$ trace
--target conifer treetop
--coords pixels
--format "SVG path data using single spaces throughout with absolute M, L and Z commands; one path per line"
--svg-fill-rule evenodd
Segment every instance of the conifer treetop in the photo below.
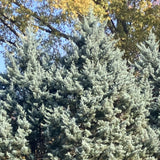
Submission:
M 77 159 L 89 159 L 93 160 L 102 159 L 125 159 L 148 158 L 152 156 L 156 159 L 159 152 L 159 144 L 154 142 L 159 142 L 157 135 L 147 124 L 148 124 L 147 118 L 148 114 L 146 107 L 147 103 L 145 97 L 135 83 L 135 77 L 129 72 L 126 63 L 122 58 L 123 52 L 122 52 L 114 46 L 115 41 L 110 37 L 105 37 L 104 28 L 92 15 L 91 17 L 86 18 L 79 28 L 78 38 L 73 39 L 73 47 L 67 51 L 67 55 L 61 60 L 62 67 L 58 69 L 55 74 L 55 81 L 54 86 L 57 90 L 54 96 L 56 104 L 54 110 L 47 114 L 46 118 L 50 121 L 48 129 L 49 133 L 48 137 L 50 140 L 54 139 L 48 148 L 50 151 L 50 156 L 54 159 L 62 159 L 66 160 Z M 152 146 L 151 148 L 147 146 Z

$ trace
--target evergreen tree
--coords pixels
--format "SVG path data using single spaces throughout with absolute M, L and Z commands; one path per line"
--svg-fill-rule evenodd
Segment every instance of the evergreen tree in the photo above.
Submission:
M 17 121 L 18 128 L 17 129 L 15 133 L 13 130 L 13 128 L 11 124 L 11 121 L 15 119 L 15 117 L 10 117 L 8 116 L 6 111 L 2 108 L 1 107 L 0 118 L 0 155 L 0 159 L 3 160 L 10 159 L 15 160 L 19 160 L 26 159 L 27 155 L 28 157 L 30 153 L 30 147 L 29 149 L 28 141 L 26 138 L 30 132 L 29 128 L 29 124 L 28 121 L 22 116 L 26 116 L 23 114 L 19 115 Z M 20 109 L 19 111 L 21 111 Z
M 9 129 L 3 128 L 4 132 L 8 132 L 8 139 L 12 139 L 12 137 L 15 144 L 10 146 L 10 150 L 6 149 L 6 152 L 13 150 L 21 151 L 20 145 L 22 140 L 27 141 L 27 147 L 29 147 L 30 153 L 27 157 L 29 159 L 35 159 L 42 158 L 43 160 L 43 155 L 45 155 L 45 138 L 44 134 L 45 129 L 42 125 L 44 121 L 45 108 L 50 107 L 52 100 L 52 95 L 49 90 L 49 82 L 54 78 L 50 76 L 49 71 L 50 70 L 54 73 L 54 66 L 50 55 L 48 55 L 47 51 L 49 48 L 40 45 L 40 40 L 36 39 L 36 35 L 33 32 L 32 28 L 28 28 L 28 30 L 25 37 L 21 36 L 21 44 L 17 44 L 13 55 L 8 53 L 6 57 L 7 73 L 0 76 L 1 82 L 1 90 L 0 99 L 1 105 L 6 115 L 5 119 L 12 119 L 5 122 L 9 125 Z M 6 143 L 6 139 L 2 139 L 2 143 Z M 18 144 L 19 148 L 16 147 Z M 20 153 L 23 155 L 23 152 Z M 15 137 L 16 141 L 14 141 Z M 2 152 L 3 154 L 4 148 Z M 19 158 L 20 160 L 23 158 Z
M 49 48 L 47 46 L 41 46 L 39 41 L 33 33 L 30 27 L 25 37 L 21 37 L 22 41 L 15 49 L 14 55 L 7 54 L 6 58 L 7 66 L 7 72 L 0 75 L 0 135 L 0 159 L 8 159 L 19 160 L 23 159 L 30 160 L 38 159 L 49 160 L 102 160 L 107 159 L 112 160 L 114 159 L 127 160 L 137 159 L 156 160 L 160 157 L 160 144 L 158 131 L 148 123 L 148 118 L 149 114 L 148 109 L 151 97 L 151 90 L 149 86 L 147 92 L 142 84 L 137 85 L 136 79 L 132 73 L 128 71 L 126 61 L 122 60 L 123 53 L 114 46 L 115 42 L 112 37 L 106 37 L 104 30 L 104 25 L 100 23 L 91 15 L 84 19 L 84 23 L 79 26 L 80 30 L 72 42 L 72 47 L 67 50 L 67 55 L 60 59 L 60 65 L 55 64 L 52 58 L 48 53 Z M 149 80 L 147 85 L 150 86 Z
M 138 46 L 140 50 L 140 56 L 138 60 L 135 64 L 135 69 L 139 74 L 139 76 L 137 78 L 137 82 L 138 82 L 140 87 L 141 87 L 142 92 L 150 91 L 147 93 L 150 94 L 150 98 L 148 108 L 150 112 L 149 121 L 152 127 L 154 128 L 156 127 L 158 132 L 159 132 L 160 122 L 160 81 L 160 57 L 159 46 L 159 42 L 156 41 L 156 37 L 154 33 L 151 31 L 147 40 L 139 45 Z
M 22 106 L 17 103 L 16 99 L 13 98 L 13 85 L 8 83 L 10 82 L 9 77 L 5 74 L 1 74 L 0 78 L 1 82 L 0 97 L 0 159 L 4 160 L 9 159 L 17 160 L 26 159 L 30 154 L 30 149 L 27 138 L 26 137 L 31 133 L 30 126 L 30 125 L 26 118 L 26 115 L 22 107 Z
M 102 25 L 92 16 L 87 17 L 89 18 L 84 19 L 84 23 L 79 26 L 80 31 L 74 39 L 73 43 L 73 48 L 67 51 L 67 55 L 61 60 L 62 66 L 56 70 L 52 84 L 55 92 L 53 97 L 54 101 L 53 109 L 49 109 L 46 113 L 46 120 L 48 123 L 48 131 L 45 133 L 49 143 L 47 148 L 50 159 L 57 160 L 102 160 L 106 159 L 113 160 L 117 159 L 126 160 L 136 159 L 157 160 L 160 154 L 160 148 L 158 136 L 155 131 L 148 124 L 147 117 L 149 113 L 146 107 L 148 104 L 149 94 L 142 93 L 140 88 L 136 84 L 135 78 L 131 72 L 129 72 L 125 61 L 122 60 L 123 53 L 118 49 L 115 48 L 114 44 L 113 37 L 106 37 L 104 30 L 104 25 Z

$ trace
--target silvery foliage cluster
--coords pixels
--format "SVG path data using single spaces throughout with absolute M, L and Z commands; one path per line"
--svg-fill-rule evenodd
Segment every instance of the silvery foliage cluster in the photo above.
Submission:
M 18 45 L 15 51 L 15 55 L 7 55 L 6 59 L 7 65 L 7 72 L 0 76 L 1 83 L 0 90 L 0 104 L 1 108 L 0 121 L 1 126 L 0 131 L 0 149 L 0 154 L 2 160 L 8 157 L 15 160 L 26 159 L 36 159 L 41 158 L 55 160 L 102 160 L 106 159 L 113 160 L 117 159 L 126 160 L 137 159 L 156 160 L 159 156 L 160 145 L 157 130 L 149 123 L 150 111 L 149 107 L 152 101 L 150 83 L 142 78 L 139 84 L 132 72 L 129 72 L 125 60 L 122 60 L 123 52 L 115 48 L 115 42 L 112 36 L 106 36 L 104 29 L 106 24 L 100 24 L 94 16 L 90 15 L 89 17 L 84 18 L 84 22 L 78 26 L 79 31 L 71 41 L 73 47 L 66 50 L 67 54 L 61 58 L 59 64 L 55 65 L 51 58 L 47 53 L 47 46 L 41 47 L 35 36 L 30 28 L 26 37 L 22 37 L 22 43 Z M 142 81 L 149 86 L 145 89 Z
M 48 50 L 47 46 L 41 46 L 39 40 L 37 40 L 36 34 L 33 33 L 33 29 L 30 27 L 27 32 L 26 35 L 21 37 L 21 43 L 17 44 L 17 46 L 14 51 L 14 54 L 6 53 L 6 60 L 7 72 L 0 75 L 1 88 L 0 89 L 0 100 L 1 112 L 0 123 L 2 127 L 0 129 L 0 159 L 5 159 L 20 160 L 28 158 L 29 159 L 39 159 L 34 155 L 41 156 L 44 154 L 45 148 L 45 134 L 44 136 L 45 128 L 41 125 L 43 125 L 44 119 L 45 108 L 51 106 L 52 100 L 52 96 L 48 88 L 49 86 L 47 85 L 52 78 L 49 72 L 53 72 L 54 69 L 52 65 L 53 61 L 46 51 Z
M 154 160 L 158 158 L 159 154 L 159 138 L 155 131 L 148 123 L 149 111 L 147 107 L 150 103 L 150 89 L 146 92 L 142 92 L 142 88 L 138 85 L 132 72 L 128 72 L 128 68 L 125 60 L 122 60 L 123 52 L 115 48 L 116 41 L 114 41 L 112 36 L 108 38 L 104 32 L 104 25 L 100 25 L 93 17 L 85 18 L 83 24 L 81 24 L 79 34 L 73 41 L 73 49 L 68 51 L 68 54 L 62 60 L 62 67 L 57 70 L 55 74 L 55 81 L 54 85 L 57 90 L 55 94 L 56 107 L 46 115 L 50 122 L 48 132 L 50 137 L 53 141 L 52 145 L 48 146 L 52 159 L 76 160 L 85 159 L 96 160 L 111 159 L 109 160 L 118 159 L 141 159 Z
M 151 31 L 147 40 L 139 45 L 138 46 L 140 50 L 140 55 L 138 60 L 136 61 L 135 66 L 136 71 L 140 72 L 139 73 L 139 76 L 137 77 L 137 81 L 141 87 L 143 93 L 144 92 L 148 92 L 148 95 L 150 95 L 150 99 L 148 107 L 148 109 L 150 113 L 149 120 L 150 124 L 152 127 L 157 129 L 157 132 L 159 132 L 160 122 L 160 64 L 160 58 L 159 45 L 159 41 L 156 40 L 156 38 L 155 34 Z

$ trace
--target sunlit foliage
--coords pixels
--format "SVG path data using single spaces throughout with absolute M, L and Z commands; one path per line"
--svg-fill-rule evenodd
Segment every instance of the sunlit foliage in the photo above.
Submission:
M 160 38 L 160 9 L 159 0 L 20 0 L 22 1 L 14 0 L 1 0 L 0 3 L 1 7 L 0 14 L 0 28 L 2 31 L 0 35 L 0 41 L 4 42 L 6 39 L 9 43 L 14 44 L 17 38 L 19 38 L 18 34 L 21 33 L 23 34 L 28 23 L 31 17 L 35 20 L 34 27 L 36 31 L 40 30 L 52 35 L 68 39 L 70 36 L 64 32 L 67 31 L 59 27 L 59 25 L 65 26 L 68 21 L 70 25 L 77 18 L 81 19 L 85 15 L 92 9 L 97 16 L 100 17 L 101 21 L 108 21 L 106 25 L 106 33 L 108 34 L 112 33 L 115 34 L 115 38 L 119 39 L 118 46 L 123 50 L 125 50 L 125 58 L 129 59 L 134 60 L 138 53 L 138 48 L 136 47 L 136 43 L 143 42 L 152 28 L 156 35 L 159 40 Z

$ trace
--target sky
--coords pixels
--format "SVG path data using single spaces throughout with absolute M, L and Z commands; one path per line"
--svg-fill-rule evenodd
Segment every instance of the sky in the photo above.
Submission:
M 5 71 L 5 67 L 4 58 L 1 52 L 0 54 L 0 73 L 4 72 Z M 3 47 L 1 45 L 0 48 L 0 52 L 3 51 Z

